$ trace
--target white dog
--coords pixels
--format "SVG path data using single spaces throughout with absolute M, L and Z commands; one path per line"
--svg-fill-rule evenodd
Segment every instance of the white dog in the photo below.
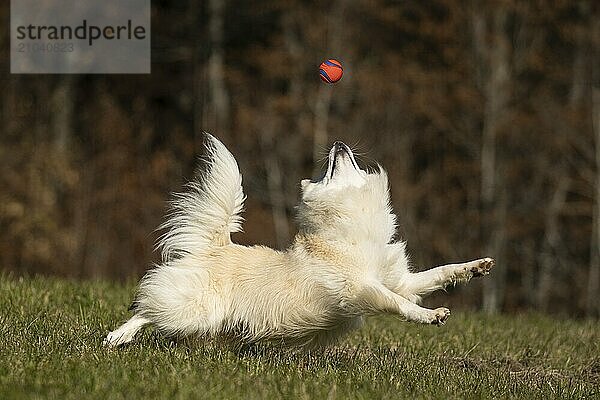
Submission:
M 410 321 L 439 325 L 444 324 L 451 312 L 446 308 L 428 309 L 415 304 L 424 296 L 447 285 L 467 281 L 472 277 L 486 275 L 494 265 L 494 260 L 486 258 L 464 263 L 447 265 L 416 273 L 411 272 L 404 241 L 395 241 L 396 219 L 390 206 L 387 175 L 382 168 L 372 172 L 360 169 L 349 147 L 336 141 L 329 152 L 327 172 L 319 182 L 303 180 L 301 201 L 298 207 L 298 233 L 287 251 L 278 251 L 262 246 L 247 247 L 231 243 L 230 234 L 241 230 L 244 196 L 237 161 L 220 141 L 207 134 L 209 161 L 208 169 L 189 185 L 189 192 L 176 196 L 172 212 L 164 226 L 168 232 L 159 240 L 163 261 L 142 278 L 132 309 L 134 316 L 106 337 L 104 344 L 114 346 L 130 342 L 143 326 L 150 324 L 169 336 L 232 336 L 244 344 L 263 340 L 275 340 L 287 345 L 326 345 L 361 324 L 364 316 L 385 313 L 397 314 Z

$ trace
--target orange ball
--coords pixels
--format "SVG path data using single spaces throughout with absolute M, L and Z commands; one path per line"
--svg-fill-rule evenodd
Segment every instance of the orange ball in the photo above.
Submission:
M 322 81 L 329 84 L 337 82 L 342 78 L 343 72 L 343 68 L 340 62 L 334 59 L 329 59 L 320 64 L 319 70 L 319 74 Z

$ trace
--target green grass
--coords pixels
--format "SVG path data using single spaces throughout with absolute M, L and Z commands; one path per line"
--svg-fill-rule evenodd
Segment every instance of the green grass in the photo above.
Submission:
M 362 328 L 334 348 L 314 352 L 290 352 L 267 346 L 243 353 L 212 343 L 173 343 L 148 330 L 134 344 L 124 349 L 111 350 L 101 347 L 103 336 L 126 317 L 134 285 L 120 286 L 104 282 L 80 282 L 43 278 L 20 279 L 0 274 L 0 399 L 39 398 L 75 399 L 192 398 L 220 399 L 241 398 L 269 399 L 292 398 L 344 399 L 349 398 L 469 399 L 490 398 L 501 399 L 600 398 L 600 323 L 554 319 L 538 315 L 488 317 L 483 315 L 454 313 L 446 326 L 440 328 L 404 323 L 392 317 L 373 318 Z

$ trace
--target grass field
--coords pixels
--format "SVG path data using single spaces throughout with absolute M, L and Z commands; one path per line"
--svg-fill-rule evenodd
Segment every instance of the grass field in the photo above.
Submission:
M 102 282 L 75 282 L 45 278 L 19 279 L 0 274 L 0 399 L 41 398 L 73 399 L 194 398 L 220 399 L 241 398 L 270 399 L 313 398 L 321 399 L 374 398 L 443 399 L 518 398 L 531 399 L 574 398 L 600 398 L 600 323 L 553 319 L 537 315 L 491 317 L 454 313 L 446 326 L 440 328 L 403 323 L 392 317 L 373 318 L 361 329 L 334 348 L 315 352 L 293 352 L 264 347 L 241 353 L 216 344 L 170 342 L 149 330 L 134 344 L 124 349 L 108 350 L 101 346 L 103 335 L 126 317 L 125 309 L 131 299 L 133 286 L 119 286 Z

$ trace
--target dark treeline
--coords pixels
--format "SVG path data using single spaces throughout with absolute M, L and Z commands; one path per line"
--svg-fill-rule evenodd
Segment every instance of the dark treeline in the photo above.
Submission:
M 498 266 L 487 283 L 457 290 L 451 301 L 492 311 L 532 308 L 542 311 L 597 316 L 600 309 L 600 90 L 599 83 L 600 14 L 594 1 L 438 1 L 424 2 L 342 1 L 152 1 L 152 75 L 9 75 L 9 29 L 0 32 L 1 91 L 0 182 L 0 268 L 21 273 L 39 273 L 86 278 L 107 277 L 121 280 L 139 276 L 159 256 L 152 251 L 171 191 L 180 191 L 184 182 L 192 177 L 202 150 L 202 130 L 210 131 L 223 140 L 239 159 L 247 195 L 245 233 L 236 236 L 237 242 L 285 247 L 294 233 L 293 217 L 300 179 L 317 174 L 328 144 L 338 138 L 357 148 L 367 166 L 378 160 L 389 172 L 395 211 L 417 268 L 489 255 L 497 258 Z M 320 82 L 316 67 L 326 57 L 342 61 L 346 75 L 332 87 Z M 9 6 L 0 7 L 3 26 L 9 26 Z

